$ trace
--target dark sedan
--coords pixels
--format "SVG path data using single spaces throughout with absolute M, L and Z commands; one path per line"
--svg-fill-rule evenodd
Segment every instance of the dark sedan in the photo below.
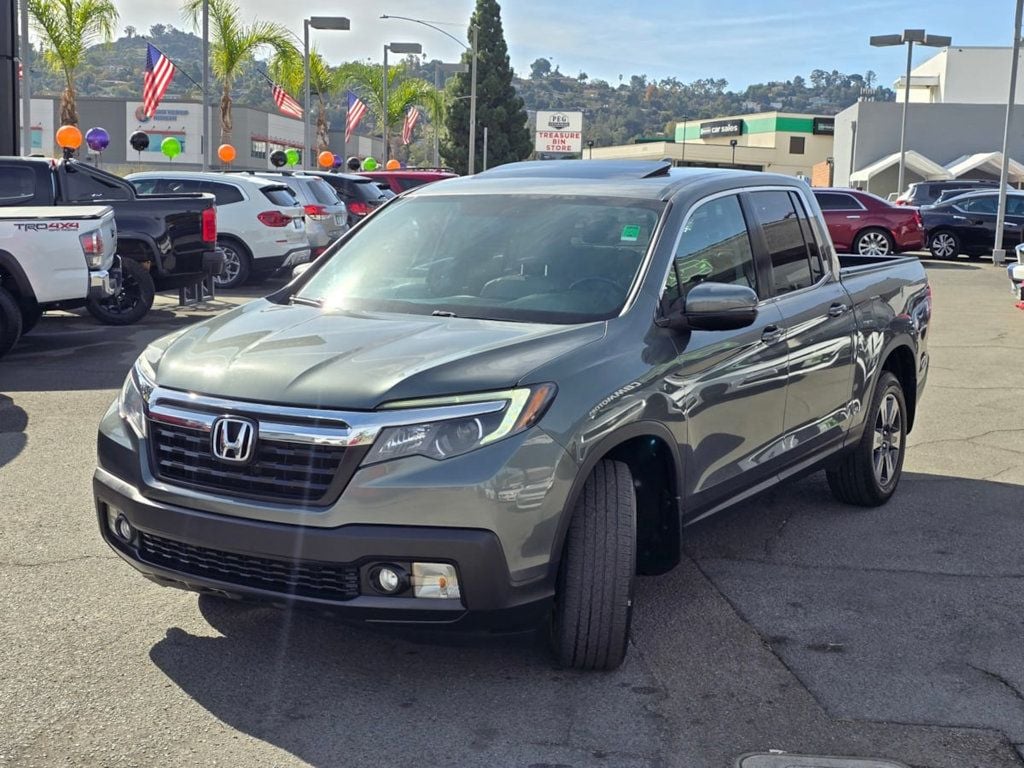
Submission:
M 870 193 L 846 188 L 827 189 L 817 188 L 814 193 L 823 214 L 836 251 L 875 256 L 920 249 L 925 243 L 921 217 L 917 208 L 896 206 Z
M 973 257 L 991 254 L 994 247 L 998 206 L 998 191 L 968 193 L 938 205 L 922 209 L 922 215 L 926 232 L 928 248 L 934 258 L 951 259 L 963 254 Z M 1003 246 L 1009 250 L 1021 243 L 1024 230 L 1024 193 L 1008 192 L 1007 197 L 1007 208 L 1003 231 Z

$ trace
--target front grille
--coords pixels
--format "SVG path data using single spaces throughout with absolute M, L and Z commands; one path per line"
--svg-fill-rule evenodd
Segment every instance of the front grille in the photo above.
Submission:
M 350 600 L 359 595 L 359 572 L 357 567 L 348 563 L 300 562 L 276 560 L 194 546 L 145 533 L 140 534 L 139 556 L 144 562 L 183 574 L 212 579 L 220 582 L 293 596 L 314 598 L 337 601 Z
M 340 489 L 333 486 L 346 453 L 344 447 L 275 442 L 258 438 L 255 455 L 249 464 L 235 465 L 220 461 L 212 455 L 210 432 L 149 421 L 154 472 L 159 478 L 177 483 L 196 486 L 236 495 L 279 501 L 295 501 L 315 504 L 329 502 L 328 494 L 333 491 L 340 494 Z

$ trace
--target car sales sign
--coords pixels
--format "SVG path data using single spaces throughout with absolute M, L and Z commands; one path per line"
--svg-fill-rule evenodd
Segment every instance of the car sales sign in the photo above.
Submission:
M 582 130 L 583 112 L 539 111 L 536 114 L 535 148 L 537 153 L 580 153 L 582 149 Z

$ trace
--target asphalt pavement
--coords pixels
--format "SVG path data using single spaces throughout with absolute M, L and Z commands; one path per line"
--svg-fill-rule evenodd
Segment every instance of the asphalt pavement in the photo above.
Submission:
M 819 473 L 695 525 L 685 532 L 686 558 L 667 576 L 641 578 L 637 589 L 632 646 L 625 665 L 613 674 L 575 673 L 555 668 L 540 638 L 431 635 L 354 627 L 329 618 L 265 607 L 227 604 L 150 584 L 110 552 L 97 534 L 90 487 L 96 426 L 133 360 L 148 341 L 247 298 L 235 295 L 206 308 L 182 310 L 164 296 L 144 323 L 128 328 L 103 328 L 84 315 L 48 314 L 0 366 L 0 766 L 453 766 L 727 768 L 745 753 L 779 750 L 804 754 L 873 756 L 929 768 L 1020 768 L 1024 763 L 1024 422 L 1020 392 L 1024 361 L 1024 313 L 1013 307 L 1004 272 L 985 262 L 927 263 L 934 290 L 931 376 L 911 439 L 901 488 L 889 506 L 868 512 L 834 503 Z

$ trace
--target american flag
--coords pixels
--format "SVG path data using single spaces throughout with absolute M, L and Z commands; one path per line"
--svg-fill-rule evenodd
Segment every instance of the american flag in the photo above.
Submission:
M 403 144 L 407 145 L 411 143 L 412 139 L 413 130 L 420 116 L 419 110 L 415 107 L 410 107 L 405 119 L 403 127 L 402 138 Z
M 172 80 L 175 67 L 174 63 L 148 42 L 143 89 L 143 107 L 146 117 L 152 117 Z
M 350 139 L 356 128 L 365 115 L 367 110 L 366 105 L 353 93 L 349 90 L 348 95 L 348 109 L 347 113 L 345 137 L 346 142 Z
M 303 118 L 303 110 L 299 103 L 294 100 L 279 84 L 272 83 L 272 95 L 275 103 L 283 114 L 299 119 Z

